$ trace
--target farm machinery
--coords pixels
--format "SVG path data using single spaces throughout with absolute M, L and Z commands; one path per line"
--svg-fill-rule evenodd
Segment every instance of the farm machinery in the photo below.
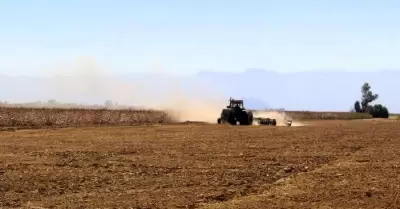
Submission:
M 251 125 L 255 122 L 261 125 L 267 125 L 276 126 L 277 124 L 277 120 L 275 119 L 260 117 L 253 117 L 253 111 L 249 110 L 248 110 L 244 107 L 244 103 L 243 100 L 241 100 L 230 98 L 229 101 L 229 105 L 221 111 L 220 118 L 217 119 L 218 124 L 242 125 Z M 291 126 L 292 121 L 286 119 L 285 123 L 287 126 Z
M 258 117 L 253 119 L 259 123 L 257 124 L 264 125 L 269 125 L 276 126 L 277 124 L 277 123 L 276 119 L 273 119 L 267 118 Z M 292 124 L 292 120 L 287 120 L 285 117 L 284 119 L 284 124 L 287 126 L 291 126 Z

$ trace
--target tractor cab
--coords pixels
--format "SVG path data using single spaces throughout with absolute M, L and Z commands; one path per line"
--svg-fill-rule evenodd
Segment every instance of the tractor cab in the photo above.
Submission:
M 244 105 L 243 100 L 238 100 L 230 98 L 230 102 L 228 106 L 226 107 L 228 108 L 232 108 L 244 110 L 245 109 Z

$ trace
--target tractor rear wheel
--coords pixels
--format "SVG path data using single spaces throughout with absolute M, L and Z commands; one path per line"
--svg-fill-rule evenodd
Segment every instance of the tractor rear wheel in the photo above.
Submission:
M 253 123 L 253 114 L 250 110 L 250 112 L 248 112 L 248 125 L 252 125 Z
M 240 125 L 252 125 L 253 120 L 253 116 L 252 112 L 248 111 L 250 112 L 243 112 L 243 115 L 240 116 Z
M 233 112 L 231 109 L 225 109 L 222 111 L 221 118 L 221 122 L 224 123 L 229 123 L 231 125 L 236 125 L 236 121 L 234 117 Z

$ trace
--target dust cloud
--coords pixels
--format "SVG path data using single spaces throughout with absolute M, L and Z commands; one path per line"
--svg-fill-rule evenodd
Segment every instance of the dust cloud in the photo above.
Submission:
M 131 106 L 142 108 L 164 110 L 173 116 L 176 121 L 201 121 L 211 123 L 216 123 L 222 107 L 226 106 L 227 100 L 225 96 L 199 82 L 193 77 L 183 78 L 163 73 L 163 68 L 153 69 L 151 72 L 152 76 L 141 75 L 137 78 L 131 78 L 135 81 L 129 81 L 109 74 L 104 71 L 92 57 L 81 57 L 75 65 L 63 72 L 63 75 L 58 74 L 52 77 L 47 84 L 56 100 L 78 100 L 75 98 L 94 101 L 94 100 L 103 105 L 106 100 L 110 100 L 124 106 Z M 190 89 L 188 85 L 182 86 L 190 82 Z
M 287 120 L 291 120 L 292 122 L 291 126 L 303 126 L 305 125 L 297 121 L 295 121 L 288 115 L 283 111 L 254 111 L 253 113 L 253 117 L 260 117 L 267 118 L 276 119 L 277 123 L 277 126 L 286 126 L 286 122 Z M 252 124 L 257 125 L 259 125 L 260 124 L 254 123 Z

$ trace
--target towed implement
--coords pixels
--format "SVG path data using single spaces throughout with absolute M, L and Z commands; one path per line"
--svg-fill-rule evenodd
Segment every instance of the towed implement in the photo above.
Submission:
M 258 117 L 253 119 L 259 123 L 257 124 L 264 125 L 270 125 L 275 126 L 277 125 L 277 121 L 276 119 L 266 118 Z M 291 126 L 292 124 L 292 120 L 287 120 L 285 117 L 285 122 L 283 123 L 287 126 Z
M 253 113 L 251 110 L 247 110 L 244 106 L 244 104 L 243 100 L 239 100 L 230 98 L 229 103 L 229 105 L 221 111 L 220 118 L 217 119 L 218 124 L 242 125 L 253 125 L 253 122 L 256 122 L 261 125 L 268 125 L 275 126 L 277 125 L 277 121 L 276 119 L 257 117 L 253 117 Z M 285 121 L 286 126 L 291 126 L 292 121 Z
M 258 118 L 253 118 L 261 125 L 271 125 L 276 126 L 277 122 L 276 119 L 265 118 L 257 117 Z

